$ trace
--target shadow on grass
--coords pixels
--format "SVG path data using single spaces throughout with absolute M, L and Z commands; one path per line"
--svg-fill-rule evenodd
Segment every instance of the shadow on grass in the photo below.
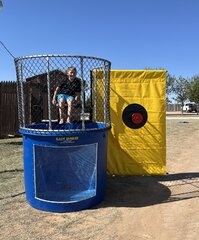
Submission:
M 20 196 L 20 195 L 24 195 L 26 193 L 24 192 L 19 192 L 21 193 L 17 193 L 9 196 L 1 197 L 0 196 L 0 200 L 8 199 Z
M 180 201 L 193 198 L 199 198 L 199 172 L 191 172 L 187 173 L 170 174 L 163 176 L 135 176 L 119 177 L 121 176 L 112 177 L 108 176 L 107 179 L 106 193 L 105 198 L 102 202 L 91 209 L 97 209 L 107 207 L 132 207 L 134 208 L 150 206 L 163 203 L 167 203 L 176 201 Z M 24 191 L 19 193 L 15 193 L 9 196 L 5 196 L 0 199 L 1 200 L 18 196 L 24 194 Z
M 181 173 L 177 174 L 170 174 L 163 176 L 143 176 L 113 177 L 108 177 L 107 180 L 106 195 L 104 201 L 98 206 L 101 207 L 144 207 L 161 203 L 165 203 L 199 197 L 199 173 Z
M 14 145 L 21 146 L 23 144 L 22 141 L 20 142 L 15 141 L 17 142 L 13 141 L 10 141 L 12 142 L 3 142 L 3 144 L 10 145 Z

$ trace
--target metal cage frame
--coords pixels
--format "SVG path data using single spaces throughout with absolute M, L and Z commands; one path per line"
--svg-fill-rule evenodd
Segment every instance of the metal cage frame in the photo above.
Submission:
M 95 124 L 88 128 L 85 126 L 89 121 L 98 124 L 103 124 L 103 128 L 110 128 L 110 74 L 111 62 L 105 59 L 88 56 L 57 54 L 51 54 L 49 55 L 34 55 L 15 58 L 15 62 L 17 81 L 18 111 L 20 129 L 29 132 L 49 133 L 56 132 L 81 131 L 85 131 L 96 130 L 97 128 Z M 52 89 L 55 88 L 55 79 L 60 77 L 63 72 L 70 66 L 76 67 L 78 74 L 78 76 L 81 80 L 81 111 L 78 123 L 60 126 L 53 115 L 56 110 L 52 104 Z M 35 88 L 35 94 L 40 96 L 40 100 L 37 101 L 36 110 L 32 109 L 33 93 L 33 88 Z M 34 122 L 34 113 L 39 118 L 38 122 Z M 45 95 L 42 100 L 47 104 L 41 103 L 41 95 Z M 45 119 L 43 119 L 44 111 L 46 115 Z M 89 115 L 89 120 L 88 122 L 87 115 Z

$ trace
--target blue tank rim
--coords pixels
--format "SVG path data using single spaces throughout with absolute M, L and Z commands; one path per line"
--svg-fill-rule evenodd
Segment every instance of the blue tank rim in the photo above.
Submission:
M 61 136 L 75 134 L 79 134 L 98 131 L 107 131 L 112 128 L 111 127 L 111 126 L 112 125 L 103 123 L 96 122 L 94 123 L 85 123 L 85 129 L 82 128 L 82 123 L 62 124 L 58 124 L 56 123 L 52 124 L 52 128 L 53 129 L 49 130 L 49 124 L 47 123 L 31 124 L 27 125 L 24 127 L 20 127 L 19 131 L 21 134 L 28 135 L 47 136 Z

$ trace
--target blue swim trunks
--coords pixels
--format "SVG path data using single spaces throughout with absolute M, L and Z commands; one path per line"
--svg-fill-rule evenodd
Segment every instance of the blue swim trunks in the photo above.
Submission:
M 67 103 L 67 100 L 71 99 L 74 100 L 74 98 L 75 97 L 64 94 L 58 94 L 57 97 L 58 103 L 61 98 L 63 98 Z

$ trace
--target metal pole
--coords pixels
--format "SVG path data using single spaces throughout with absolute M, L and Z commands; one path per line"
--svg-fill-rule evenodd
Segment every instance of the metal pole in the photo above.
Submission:
M 81 114 L 82 118 L 82 129 L 85 130 L 85 108 L 84 103 L 85 99 L 84 90 L 84 84 L 85 86 L 84 81 L 84 77 L 83 62 L 83 57 L 80 58 L 81 72 L 81 96 L 82 112 Z
M 52 130 L 52 126 L 51 111 L 51 101 L 50 86 L 50 70 L 49 61 L 49 57 L 46 57 L 47 65 L 47 88 L 48 104 L 48 112 L 49 126 L 49 130 Z
M 25 115 L 24 100 L 24 93 L 23 89 L 24 91 L 23 86 L 24 88 L 23 79 L 23 70 L 22 63 L 20 63 L 20 75 L 21 77 L 20 81 L 21 95 L 21 102 L 22 112 L 21 110 L 22 118 L 22 127 L 25 127 Z
M 107 122 L 107 116 L 106 112 L 107 102 L 107 92 L 106 79 L 107 79 L 106 74 L 107 76 L 106 70 L 106 66 L 104 66 L 104 124 L 108 123 Z
M 106 62 L 105 64 L 106 68 L 105 66 L 106 76 L 106 81 L 105 79 L 106 83 L 106 87 L 107 85 L 106 89 L 107 93 L 106 92 L 107 96 L 106 108 L 107 114 L 107 120 L 108 120 L 107 122 L 110 126 L 110 63 Z
M 97 81 L 96 73 L 97 75 L 96 70 L 97 69 L 94 69 L 93 73 L 94 75 L 94 79 L 93 77 L 94 83 L 94 87 L 93 91 L 94 95 L 94 121 L 96 121 L 96 116 L 97 102 L 97 84 L 96 79 Z

